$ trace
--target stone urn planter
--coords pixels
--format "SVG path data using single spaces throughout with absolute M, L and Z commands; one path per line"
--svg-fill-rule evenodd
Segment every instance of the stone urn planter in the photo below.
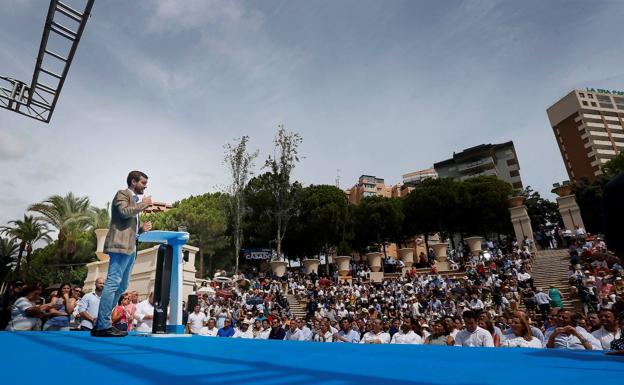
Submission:
M 412 248 L 402 248 L 398 250 L 400 260 L 404 263 L 406 268 L 411 268 L 414 263 L 414 249 Z
M 482 243 L 483 239 L 484 238 L 475 236 L 475 237 L 464 238 L 467 243 L 472 255 L 479 255 L 482 249 Z
M 352 257 L 350 256 L 337 256 L 333 258 L 338 265 L 338 271 L 339 275 L 344 277 L 348 275 L 350 271 L 350 262 Z
M 523 205 L 525 198 L 524 196 L 514 196 L 508 199 L 510 207 L 519 207 Z
M 382 260 L 382 253 L 378 252 L 372 252 L 366 254 L 367 260 L 372 272 L 377 272 L 381 271 L 382 265 L 381 266 Z
M 446 261 L 447 259 L 448 243 L 437 243 L 429 245 L 432 247 L 432 248 L 436 256 L 436 260 L 441 261 Z
M 97 239 L 96 254 L 98 258 L 99 261 L 107 261 L 109 258 L 109 256 L 103 252 L 103 249 L 106 237 L 108 233 L 109 229 L 105 228 L 99 228 L 94 230 Z
M 562 185 L 552 189 L 551 192 L 556 194 L 560 197 L 562 197 L 572 195 L 572 187 L 569 185 Z
M 284 276 L 286 272 L 287 262 L 283 261 L 271 261 L 270 263 L 273 275 L 277 276 L 278 277 L 282 277 Z
M 306 274 L 310 274 L 313 272 L 318 275 L 318 268 L 320 263 L 320 259 L 304 259 L 303 262 L 304 267 L 305 271 Z

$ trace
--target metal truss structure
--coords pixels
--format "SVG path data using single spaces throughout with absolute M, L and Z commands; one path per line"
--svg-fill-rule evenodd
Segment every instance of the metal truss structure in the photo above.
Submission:
M 51 0 L 32 79 L 30 84 L 8 77 L 0 76 L 0 107 L 7 109 L 43 122 L 49 123 L 85 27 L 95 0 L 87 0 L 82 12 L 76 10 L 70 6 L 58 0 Z

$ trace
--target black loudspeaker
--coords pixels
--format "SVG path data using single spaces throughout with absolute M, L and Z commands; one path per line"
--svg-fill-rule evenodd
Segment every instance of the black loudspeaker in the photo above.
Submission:
M 163 334 L 167 332 L 167 315 L 170 298 L 171 277 L 173 254 L 173 248 L 169 245 L 161 244 L 159 247 L 157 257 L 153 305 L 154 309 L 152 333 L 157 334 Z
M 188 313 L 192 313 L 194 310 L 195 305 L 199 304 L 198 303 L 198 296 L 195 294 L 191 294 L 188 296 L 187 307 L 187 311 Z

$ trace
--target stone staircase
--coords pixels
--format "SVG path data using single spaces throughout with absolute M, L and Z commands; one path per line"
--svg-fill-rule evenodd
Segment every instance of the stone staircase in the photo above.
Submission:
M 578 300 L 574 298 L 570 298 L 568 278 L 567 274 L 569 269 L 569 258 L 567 250 L 563 249 L 555 249 L 553 250 L 539 250 L 536 255 L 531 274 L 536 288 L 541 287 L 546 294 L 550 286 L 557 288 L 561 292 L 563 304 L 565 308 L 572 309 L 576 307 Z
M 306 310 L 305 309 L 301 303 L 296 299 L 294 295 L 290 294 L 286 294 L 286 298 L 289 304 L 290 309 L 294 317 L 301 318 L 305 318 L 307 314 Z

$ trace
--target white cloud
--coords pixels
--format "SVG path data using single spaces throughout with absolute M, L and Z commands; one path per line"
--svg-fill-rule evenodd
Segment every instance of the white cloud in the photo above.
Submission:
M 30 137 L 26 134 L 17 130 L 9 129 L 0 129 L 0 161 L 15 160 L 25 157 L 30 146 L 32 146 L 33 142 Z M 9 112 L 2 110 L 4 114 Z

